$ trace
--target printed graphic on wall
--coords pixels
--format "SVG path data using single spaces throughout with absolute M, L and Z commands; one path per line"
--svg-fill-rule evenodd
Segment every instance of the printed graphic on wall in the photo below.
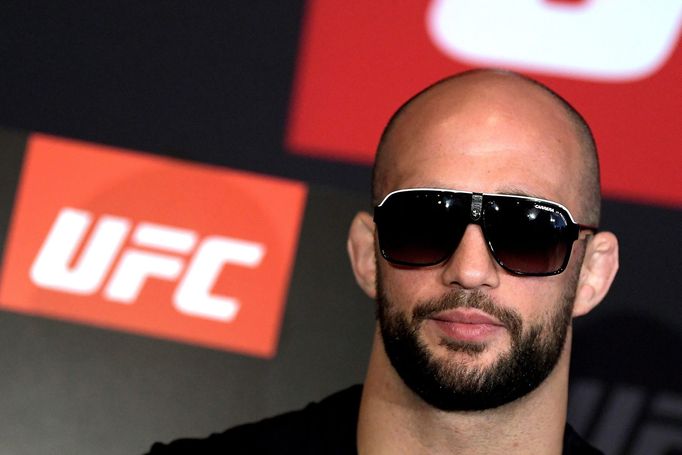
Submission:
M 2 308 L 266 357 L 274 356 L 307 192 L 302 183 L 220 168 L 210 167 L 42 135 L 33 135 L 29 140 L 5 256 L 0 289 L 0 304 Z
M 344 2 L 323 0 L 308 2 L 286 142 L 293 153 L 349 162 L 370 163 L 380 134 L 390 115 L 407 99 L 423 87 L 447 75 L 480 66 L 514 69 L 544 82 L 569 99 L 583 113 L 594 130 L 601 153 L 605 196 L 682 207 L 682 183 L 678 161 L 682 138 L 677 132 L 682 96 L 682 48 L 679 44 L 682 24 L 682 1 L 668 0 L 646 3 L 636 1 L 528 0 L 513 2 L 502 0 L 436 0 L 417 2 Z

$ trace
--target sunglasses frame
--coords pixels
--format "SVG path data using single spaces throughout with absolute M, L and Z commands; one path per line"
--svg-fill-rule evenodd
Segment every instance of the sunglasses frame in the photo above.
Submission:
M 505 270 L 515 275 L 522 276 L 549 276 L 561 274 L 566 268 L 570 260 L 573 243 L 580 238 L 580 232 L 584 230 L 597 232 L 599 227 L 576 223 L 570 211 L 564 205 L 550 200 L 529 196 L 499 193 L 483 193 L 439 188 L 420 187 L 395 190 L 386 195 L 374 208 L 373 220 L 377 226 L 377 235 L 381 254 L 387 261 L 397 265 L 412 267 L 428 267 L 442 263 L 450 259 L 455 252 L 459 243 L 449 254 L 440 260 L 432 263 L 419 264 L 392 259 L 381 245 L 381 237 L 378 233 L 382 215 L 382 208 L 391 196 L 402 193 L 415 192 L 443 193 L 467 195 L 471 197 L 471 205 L 469 211 L 469 218 L 466 225 L 475 224 L 480 226 L 489 251 L 494 260 Z M 514 269 L 505 264 L 497 255 L 494 247 L 488 237 L 484 223 L 485 212 L 483 203 L 490 198 L 508 198 L 516 200 L 528 201 L 536 205 L 540 205 L 539 209 L 559 212 L 564 218 L 567 223 L 567 227 L 571 232 L 564 259 L 559 269 L 548 272 L 525 272 Z

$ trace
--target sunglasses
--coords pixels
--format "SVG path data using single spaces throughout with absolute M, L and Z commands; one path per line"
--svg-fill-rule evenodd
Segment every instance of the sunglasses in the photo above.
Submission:
M 457 247 L 468 225 L 472 223 L 480 226 L 489 249 L 494 259 L 502 268 L 516 275 L 533 276 L 544 276 L 555 275 L 564 271 L 569 261 L 573 242 L 578 238 L 581 230 L 597 231 L 596 227 L 577 224 L 565 206 L 548 200 L 516 195 L 476 193 L 442 189 L 416 188 L 395 191 L 387 195 L 379 205 L 374 208 L 374 219 L 377 229 L 380 250 L 383 257 L 393 264 L 415 267 L 436 265 L 449 259 Z

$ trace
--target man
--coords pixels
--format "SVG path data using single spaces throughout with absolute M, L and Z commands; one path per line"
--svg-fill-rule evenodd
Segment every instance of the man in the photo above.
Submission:
M 375 162 L 373 181 L 374 214 L 359 213 L 352 222 L 347 245 L 357 283 L 377 304 L 377 326 L 365 384 L 339 393 L 303 410 L 233 429 L 202 441 L 181 440 L 151 453 L 351 453 L 368 454 L 597 454 L 566 425 L 569 357 L 572 337 L 571 320 L 592 310 L 606 294 L 618 268 L 618 245 L 614 234 L 597 231 L 600 207 L 598 167 L 593 137 L 583 119 L 561 98 L 542 85 L 513 73 L 478 69 L 436 83 L 405 103 L 391 119 L 381 138 Z

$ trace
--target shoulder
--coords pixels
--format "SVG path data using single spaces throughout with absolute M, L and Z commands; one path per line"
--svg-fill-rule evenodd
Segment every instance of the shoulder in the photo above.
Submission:
M 578 435 L 576 431 L 571 426 L 567 424 L 565 429 L 564 438 L 564 446 L 563 455 L 604 455 L 601 451 L 592 446 Z
M 241 425 L 202 439 L 180 439 L 168 444 L 155 443 L 148 455 L 171 455 L 188 453 L 269 454 L 333 453 L 344 454 L 355 452 L 355 436 L 362 386 L 357 385 L 336 393 L 320 401 L 308 404 L 305 408 L 265 419 L 257 422 Z

